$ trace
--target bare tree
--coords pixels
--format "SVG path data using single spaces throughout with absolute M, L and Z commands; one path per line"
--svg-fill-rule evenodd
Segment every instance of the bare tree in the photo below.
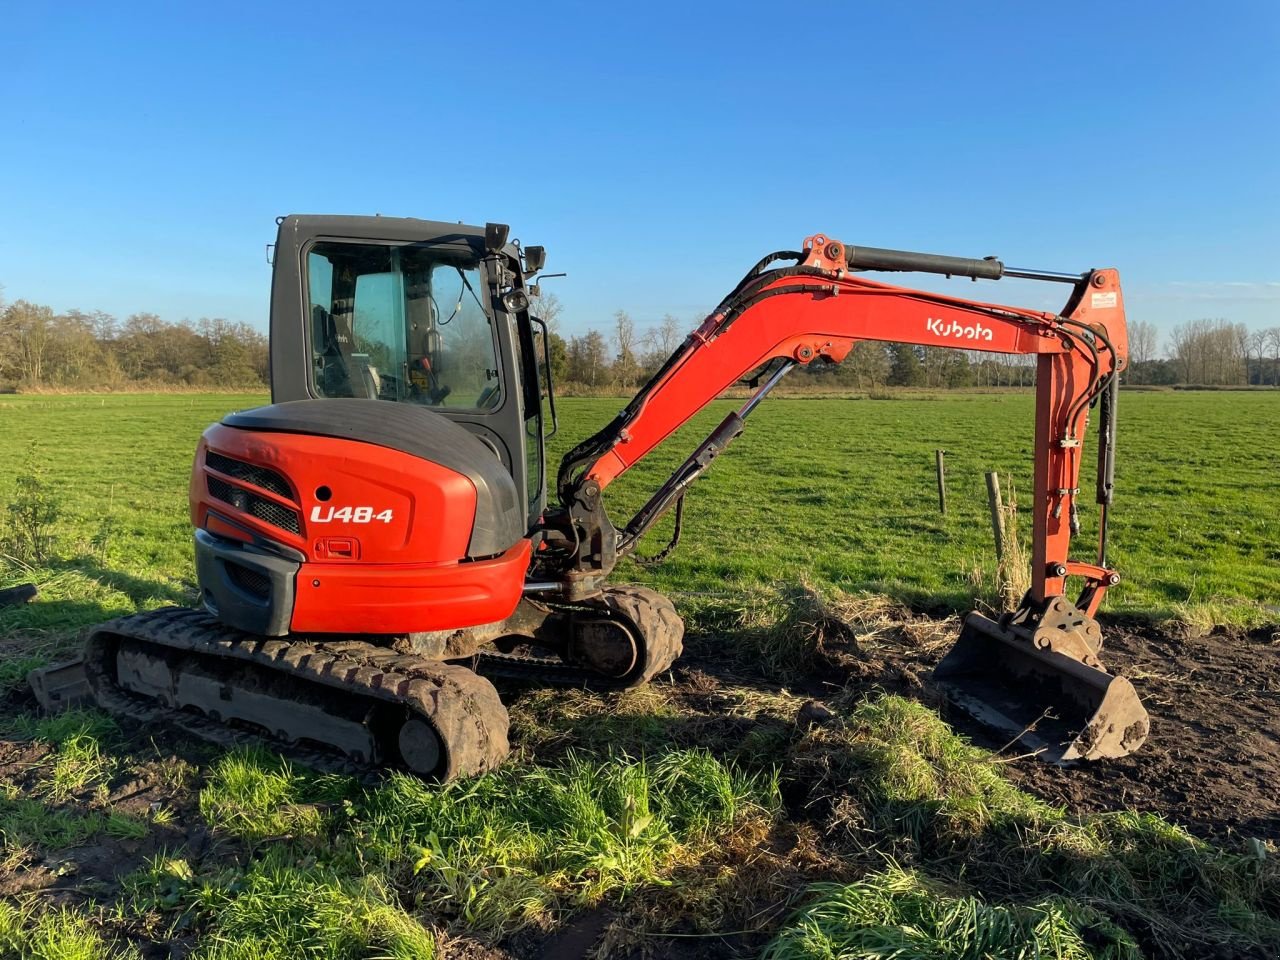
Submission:
M 546 323 L 550 332 L 559 333 L 558 325 L 560 316 L 562 312 L 562 305 L 557 295 L 551 292 L 543 292 L 534 300 L 531 312 Z
M 586 334 L 570 339 L 567 349 L 567 378 L 571 381 L 594 386 L 601 381 L 608 368 L 606 339 L 598 331 L 588 330 Z
M 634 322 L 624 310 L 618 310 L 614 316 L 614 339 L 617 350 L 614 371 L 622 387 L 628 387 L 632 385 L 637 364 L 636 350 L 637 342 Z
M 1155 325 L 1148 321 L 1138 321 L 1128 326 L 1130 365 L 1132 373 L 1132 381 L 1136 383 L 1146 381 L 1145 365 L 1156 358 L 1158 335 Z
M 1280 386 L 1280 326 L 1268 328 L 1265 332 L 1267 348 L 1271 351 L 1272 361 L 1272 377 L 1271 382 L 1273 386 Z
M 1251 340 L 1249 332 L 1244 324 L 1235 324 L 1233 334 L 1236 342 L 1235 347 L 1243 361 L 1242 366 L 1242 383 L 1247 386 L 1249 382 L 1249 351 Z
M 665 314 L 653 332 L 655 350 L 662 354 L 664 358 L 674 352 L 686 336 L 685 331 L 685 324 L 670 314 Z
M 1265 330 L 1259 329 L 1251 333 L 1249 337 L 1249 353 L 1257 356 L 1257 384 L 1262 386 L 1265 382 L 1264 358 L 1267 345 L 1267 334 Z M 1250 377 L 1249 382 L 1253 382 Z
M 1192 352 L 1190 348 L 1191 335 L 1186 325 L 1180 325 L 1172 330 L 1169 335 L 1168 352 L 1178 365 L 1181 381 L 1187 383 L 1192 382 L 1193 377 L 1192 366 Z
M 1248 341 L 1247 332 L 1242 324 L 1233 324 L 1223 319 L 1201 319 L 1180 325 L 1172 331 L 1170 340 L 1171 354 L 1178 363 L 1184 382 L 1204 384 L 1240 384 L 1243 370 L 1242 355 Z
M 153 314 L 135 314 L 121 327 L 109 313 L 74 310 L 59 315 L 48 307 L 19 300 L 0 309 L 0 377 L 7 385 L 112 388 L 130 381 L 153 384 L 260 386 L 268 376 L 268 347 L 266 334 L 246 324 L 219 320 L 201 320 L 197 325 L 168 323 Z
M 51 308 L 18 300 L 6 308 L 0 318 L 0 328 L 3 332 L 4 343 L 2 351 L 15 379 L 22 383 L 38 387 L 44 382 L 46 361 L 54 341 L 54 315 Z
M 888 380 L 890 372 L 890 359 L 885 344 L 875 341 L 858 341 L 843 362 L 842 367 L 846 369 L 857 387 L 861 389 L 883 386 Z
M 650 327 L 640 339 L 641 354 L 639 361 L 642 379 L 653 375 L 679 346 L 684 339 L 685 325 L 672 315 L 666 314 L 657 325 Z

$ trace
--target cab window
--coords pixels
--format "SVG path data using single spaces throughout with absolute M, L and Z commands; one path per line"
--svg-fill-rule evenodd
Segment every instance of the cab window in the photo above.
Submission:
M 489 410 L 501 406 L 502 396 L 495 331 L 485 303 L 487 292 L 477 257 L 433 247 L 410 247 L 323 241 L 313 245 L 306 255 L 313 387 L 320 397 L 366 397 L 444 408 Z

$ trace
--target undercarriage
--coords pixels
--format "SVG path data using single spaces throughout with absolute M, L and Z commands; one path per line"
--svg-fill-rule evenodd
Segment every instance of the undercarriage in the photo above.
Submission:
M 667 598 L 645 588 L 611 587 L 597 602 L 558 606 L 523 601 L 509 620 L 473 629 L 389 638 L 262 638 L 228 627 L 206 612 L 173 607 L 115 620 L 94 628 L 86 644 L 84 672 L 95 699 L 103 708 L 146 724 L 165 723 L 224 746 L 258 742 L 313 767 L 348 773 L 388 766 L 438 781 L 479 774 L 497 767 L 508 753 L 508 714 L 489 677 L 615 689 L 642 684 L 669 667 L 682 651 L 683 624 Z

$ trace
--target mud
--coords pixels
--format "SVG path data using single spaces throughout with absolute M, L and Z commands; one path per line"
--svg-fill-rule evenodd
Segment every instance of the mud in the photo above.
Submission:
M 1077 813 L 1128 809 L 1158 814 L 1202 837 L 1237 847 L 1251 838 L 1280 841 L 1280 651 L 1280 636 L 1272 631 L 1217 631 L 1198 638 L 1138 623 L 1104 621 L 1104 657 L 1110 669 L 1131 679 L 1152 717 L 1152 734 L 1140 751 L 1127 758 L 1058 768 L 1018 754 L 1016 745 L 1003 750 L 1005 774 L 1022 788 Z M 637 725 L 666 744 L 698 745 L 731 758 L 748 743 L 783 743 L 794 734 L 795 720 L 740 709 L 753 696 L 781 691 L 830 702 L 843 690 L 859 694 L 898 693 L 940 708 L 951 723 L 980 745 L 999 751 L 1008 745 L 945 706 L 928 676 L 957 633 L 960 625 L 896 609 L 873 624 L 831 630 L 814 664 L 782 677 L 763 671 L 758 662 L 733 656 L 724 637 L 695 637 L 681 662 L 654 685 L 655 703 L 667 708 L 653 726 Z M 209 834 L 197 807 L 198 776 L 179 786 L 167 772 L 180 762 L 199 768 L 208 758 L 208 751 L 174 732 L 126 727 L 132 751 L 105 795 L 87 793 L 67 800 L 65 808 L 131 814 L 143 820 L 161 805 L 174 812 L 171 823 L 151 824 L 145 838 L 130 841 L 100 834 L 86 845 L 46 853 L 34 850 L 0 870 L 0 896 L 39 894 L 53 902 L 93 898 L 106 901 L 119 891 L 119 879 L 162 851 L 180 851 L 193 862 L 239 856 L 239 846 Z M 460 929 L 449 938 L 447 955 L 476 960 L 588 955 L 602 944 L 615 943 L 614 956 L 665 954 L 673 958 L 755 954 L 788 901 L 786 893 L 817 877 L 836 879 L 860 866 L 838 860 L 814 865 L 805 845 L 793 839 L 745 843 L 744 850 L 725 850 L 725 861 L 690 869 L 713 872 L 732 862 L 736 886 L 752 887 L 754 874 L 741 864 L 760 864 L 759 891 L 741 890 L 737 907 L 721 919 L 725 930 L 767 931 L 743 938 L 708 937 L 691 926 L 635 944 L 627 933 L 642 915 L 669 910 L 670 888 L 636 892 L 621 910 L 616 904 L 568 918 L 552 930 L 526 931 L 496 945 L 469 938 Z M 17 795 L 32 794 L 50 758 L 48 745 L 0 738 L 0 776 Z M 597 711 L 516 741 L 548 762 L 560 752 L 590 748 L 592 737 L 608 738 Z M 168 946 L 149 943 L 140 932 L 120 931 L 149 957 L 168 956 Z M 28 694 L 7 697 L 3 712 L 27 712 L 36 709 Z M 504 698 L 517 713 L 525 692 L 503 689 Z M 822 722 L 821 707 L 812 707 L 800 722 Z M 783 823 L 777 830 L 804 830 L 803 823 Z M 596 709 L 616 710 L 616 700 Z
M 1018 761 L 1007 766 L 1010 778 L 1029 791 L 1078 811 L 1129 809 L 1157 813 L 1203 837 L 1223 840 L 1235 837 L 1280 840 L 1280 643 L 1271 631 L 1217 631 L 1207 636 L 1183 638 L 1147 628 L 1115 624 L 1106 629 L 1105 659 L 1109 669 L 1130 678 L 1153 719 L 1150 738 L 1139 751 L 1123 759 L 1058 768 L 1030 761 Z
M 100 831 L 87 842 L 60 849 L 43 850 L 33 845 L 14 855 L 6 868 L 0 870 L 0 897 L 38 892 L 50 902 L 79 901 L 86 897 L 109 897 L 117 893 L 120 879 L 138 869 L 160 853 L 181 848 L 198 858 L 210 839 L 198 814 L 195 795 L 188 789 L 174 785 L 165 772 L 180 760 L 175 756 L 147 760 L 108 786 L 105 796 L 89 789 L 60 803 L 45 799 L 40 801 L 50 814 L 64 811 L 80 816 L 109 813 L 131 817 L 146 825 L 146 834 L 138 838 L 115 837 Z M 36 796 L 36 781 L 43 774 L 50 747 L 39 742 L 0 741 L 0 774 L 17 796 Z M 171 812 L 172 818 L 166 823 L 152 822 L 155 811 L 162 807 Z

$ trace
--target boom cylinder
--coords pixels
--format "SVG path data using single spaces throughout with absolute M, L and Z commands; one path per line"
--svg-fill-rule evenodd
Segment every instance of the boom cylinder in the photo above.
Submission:
M 849 268 L 857 270 L 922 272 L 982 279 L 999 280 L 1004 274 L 1004 263 L 993 257 L 982 259 L 965 258 L 882 248 L 846 246 L 846 258 Z

